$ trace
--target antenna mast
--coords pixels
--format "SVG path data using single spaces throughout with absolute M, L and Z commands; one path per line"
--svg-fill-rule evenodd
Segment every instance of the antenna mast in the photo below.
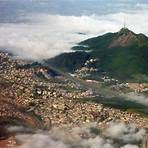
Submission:
M 124 30 L 126 27 L 126 20 L 124 15 Z
M 124 19 L 123 26 L 125 30 L 126 28 L 126 15 L 124 11 Z M 126 6 L 124 2 L 124 10 L 126 10 Z

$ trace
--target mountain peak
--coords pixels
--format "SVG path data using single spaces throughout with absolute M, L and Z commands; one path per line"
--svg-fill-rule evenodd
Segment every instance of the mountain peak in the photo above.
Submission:
M 122 28 L 113 39 L 109 46 L 109 48 L 118 47 L 123 47 L 128 46 L 136 41 L 137 41 L 137 37 L 135 33 L 127 28 Z
M 125 28 L 121 28 L 119 32 L 119 33 L 124 34 L 133 33 L 134 35 L 134 32 L 133 32 L 127 28 L 123 27 Z
M 86 40 L 79 43 L 78 46 L 73 47 L 74 50 L 80 50 L 99 49 L 105 49 L 116 48 L 125 47 L 129 47 L 133 45 L 134 46 L 139 46 L 148 45 L 148 37 L 141 33 L 142 34 L 137 34 L 132 31 L 129 29 L 125 27 L 123 28 L 121 28 L 118 32 L 112 33 L 107 33 L 101 36 L 99 36 L 92 38 Z

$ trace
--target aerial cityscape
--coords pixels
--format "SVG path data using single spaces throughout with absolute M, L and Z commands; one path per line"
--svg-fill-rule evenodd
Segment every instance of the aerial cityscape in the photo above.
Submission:
M 148 28 L 148 2 L 144 0 L 55 0 L 1 0 L 0 3 L 0 104 L 0 148 L 148 148 Z

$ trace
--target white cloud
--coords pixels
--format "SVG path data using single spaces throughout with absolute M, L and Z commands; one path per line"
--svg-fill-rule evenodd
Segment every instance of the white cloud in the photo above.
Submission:
M 108 32 L 112 32 L 117 31 L 123 26 L 123 21 L 125 16 L 127 26 L 134 31 L 140 33 L 140 32 L 144 33 L 148 36 L 148 29 L 147 31 L 148 21 L 148 10 L 143 10 L 134 12 L 129 12 L 125 14 L 123 13 L 119 13 L 101 16 L 92 15 L 90 16 L 64 16 L 58 15 L 36 14 L 29 14 L 25 16 L 29 22 L 14 24 L 11 23 L 7 24 L 0 24 L 0 32 L 1 36 L 0 41 L 0 47 L 6 48 L 6 49 L 11 51 L 20 57 L 38 60 L 46 58 L 50 58 L 63 52 L 69 52 L 71 47 L 76 43 L 88 38 Z M 81 32 L 87 35 L 79 34 Z
M 108 129 L 107 130 L 107 135 L 111 138 L 118 140 L 122 140 L 123 142 L 127 144 L 131 142 L 131 143 L 135 141 L 139 142 L 138 141 L 142 140 L 142 139 L 145 134 L 145 130 L 141 129 L 142 130 L 137 130 L 135 126 L 133 125 L 127 125 L 124 123 L 111 123 Z
M 61 141 L 57 141 L 53 139 L 51 139 L 49 135 L 41 134 L 35 134 L 33 135 L 20 135 L 18 139 L 25 139 L 24 144 L 19 147 L 22 148 L 55 148 L 53 147 L 58 148 L 69 148 Z
M 127 145 L 126 145 L 120 148 L 140 148 L 138 146 L 129 144 Z
M 139 144 L 139 140 L 143 139 L 144 134 L 143 130 L 136 130 L 134 126 L 130 126 L 122 123 L 112 123 L 106 131 L 103 131 L 107 134 L 103 136 L 96 132 L 92 133 L 92 129 L 93 127 L 93 131 L 98 131 L 98 129 L 95 124 L 88 125 L 84 125 L 81 127 L 77 127 L 73 128 L 70 130 L 63 128 L 64 129 L 54 127 L 48 132 L 42 131 L 38 131 L 34 134 L 25 134 L 25 133 L 16 135 L 16 138 L 20 145 L 20 148 L 71 148 L 99 148 L 138 148 L 138 145 L 132 145 L 133 141 Z M 17 128 L 11 128 L 12 130 L 17 129 L 16 131 L 21 128 Z M 129 140 L 126 139 L 128 134 Z M 124 143 L 121 142 L 123 141 Z
M 139 94 L 134 92 L 132 92 L 125 94 L 121 94 L 121 96 L 122 96 L 128 100 L 132 100 L 136 102 L 140 103 L 144 105 L 148 105 L 148 97 L 144 96 L 143 94 Z

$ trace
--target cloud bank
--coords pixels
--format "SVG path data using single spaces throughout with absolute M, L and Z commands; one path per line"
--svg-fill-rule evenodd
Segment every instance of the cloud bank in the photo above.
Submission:
M 139 148 L 139 146 L 138 146 L 141 142 L 145 133 L 146 132 L 142 129 L 138 130 L 132 125 L 127 125 L 123 123 L 111 123 L 105 132 L 105 134 L 101 134 L 99 130 L 96 126 L 95 124 L 88 125 L 81 127 L 77 127 L 70 130 L 66 130 L 58 128 L 52 128 L 51 131 L 47 132 L 43 131 L 37 131 L 36 133 L 32 134 L 18 134 L 16 137 L 17 141 L 20 145 L 20 148 L 54 148 L 52 147 L 61 148 Z M 10 129 L 14 131 L 15 129 L 17 133 L 20 128 L 22 131 L 22 127 L 17 129 L 16 127 Z
M 87 15 L 79 16 L 68 16 L 45 14 L 33 13 L 35 14 L 26 14 L 22 17 L 28 21 L 20 23 L 0 23 L 0 32 L 1 36 L 0 41 L 0 48 L 7 50 L 13 53 L 21 58 L 37 60 L 40 60 L 53 57 L 61 53 L 65 52 L 69 52 L 72 46 L 81 41 L 88 38 L 103 34 L 107 32 L 113 32 L 118 31 L 123 25 L 123 21 L 125 16 L 126 22 L 128 28 L 138 33 L 143 33 L 148 35 L 148 29 L 147 31 L 148 21 L 148 9 L 144 9 L 137 11 L 129 11 L 126 13 L 118 13 L 103 15 L 97 16 L 99 15 L 95 15 L 85 16 Z
M 147 105 L 148 107 L 148 97 L 144 96 L 143 94 L 139 94 L 134 92 L 131 92 L 129 93 L 121 95 L 126 98 L 128 100 L 132 100 L 138 103 L 140 103 L 144 105 Z

